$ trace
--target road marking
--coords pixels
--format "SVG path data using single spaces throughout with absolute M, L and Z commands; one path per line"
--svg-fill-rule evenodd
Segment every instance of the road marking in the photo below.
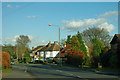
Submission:
M 78 76 L 76 77 L 80 78 L 82 77 Z

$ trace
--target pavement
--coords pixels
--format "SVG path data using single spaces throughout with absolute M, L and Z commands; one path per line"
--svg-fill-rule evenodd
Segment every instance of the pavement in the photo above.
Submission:
M 34 78 L 34 77 L 27 73 L 25 69 L 26 68 L 22 66 L 18 67 L 20 66 L 13 66 L 12 68 L 12 72 L 8 73 L 4 73 L 6 74 L 1 77 L 4 78 Z
M 9 73 L 5 76 L 2 77 L 5 78 L 29 78 L 33 79 L 37 78 L 41 78 L 44 79 L 42 78 L 61 79 L 75 79 L 73 78 L 79 79 L 90 80 L 94 80 L 98 79 L 97 80 L 102 78 L 102 80 L 105 79 L 109 79 L 120 80 L 120 77 L 116 75 L 108 74 L 103 74 L 95 72 L 84 70 L 79 69 L 79 68 L 66 67 L 62 66 L 64 67 L 58 67 L 55 65 L 45 65 L 39 64 L 33 65 L 29 65 L 15 64 L 16 65 L 12 65 L 12 68 L 14 70 L 10 73 Z

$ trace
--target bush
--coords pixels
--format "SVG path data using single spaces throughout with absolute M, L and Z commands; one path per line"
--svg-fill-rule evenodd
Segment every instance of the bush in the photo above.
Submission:
M 25 62 L 30 62 L 31 61 L 30 57 L 25 57 Z
M 41 59 L 40 61 L 37 62 L 43 64 L 44 63 Z
M 82 65 L 84 61 L 85 56 L 86 55 L 79 51 L 67 51 L 68 55 L 67 54 L 67 59 L 66 63 L 77 66 L 80 65 Z
M 10 54 L 7 52 L 0 52 L 1 55 L 2 53 L 2 65 L 3 69 L 9 69 L 10 67 Z
M 118 54 L 116 53 L 112 53 L 112 51 L 110 49 L 109 51 L 105 53 L 105 54 L 101 56 L 101 62 L 103 67 L 108 67 L 117 68 L 118 66 Z
M 82 65 L 83 61 L 84 61 L 81 56 L 68 56 L 66 63 L 77 66 L 80 65 Z

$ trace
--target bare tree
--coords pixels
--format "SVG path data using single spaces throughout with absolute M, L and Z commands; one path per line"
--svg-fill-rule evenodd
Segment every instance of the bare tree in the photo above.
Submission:
M 23 59 L 25 54 L 24 54 L 26 49 L 27 49 L 29 45 L 27 44 L 31 41 L 30 40 L 28 36 L 20 35 L 16 40 L 17 45 L 16 43 L 17 48 L 16 49 L 17 53 L 17 57 L 22 58 Z
M 94 28 L 90 28 L 83 31 L 83 33 L 81 33 L 86 44 L 89 45 L 90 45 L 90 44 L 93 39 L 97 39 L 101 41 L 102 41 L 104 46 L 110 46 L 109 43 L 111 40 L 111 35 L 110 37 L 109 32 L 107 32 L 104 28 L 100 29 L 101 28 L 92 27 Z
M 109 47 L 110 45 L 109 44 L 111 40 L 111 35 L 110 37 L 109 32 L 107 32 L 104 28 L 100 29 L 101 28 L 92 27 L 94 28 L 90 28 L 83 31 L 83 33 L 81 33 L 85 43 L 86 43 L 89 49 L 89 63 L 91 64 L 92 63 L 93 65 L 93 62 L 95 66 L 97 66 L 100 59 L 99 58 L 99 57 L 102 52 L 104 48 L 105 47 Z

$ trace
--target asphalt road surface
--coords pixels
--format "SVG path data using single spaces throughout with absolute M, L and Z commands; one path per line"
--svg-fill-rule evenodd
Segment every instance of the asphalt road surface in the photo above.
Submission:
M 12 67 L 13 71 L 6 76 L 2 77 L 5 78 L 57 78 L 55 79 L 62 78 L 60 79 L 65 78 L 63 79 L 67 78 L 65 79 L 69 78 L 84 79 L 86 80 L 91 79 L 93 80 L 94 79 L 96 80 L 96 78 L 101 80 L 109 78 L 108 79 L 108 80 L 112 79 L 116 80 L 115 79 L 119 80 L 120 79 L 119 76 L 105 74 L 97 73 L 90 71 L 80 70 L 79 68 L 65 67 L 58 67 L 54 65 L 44 65 L 40 64 L 30 65 L 14 64 L 16 65 L 12 65 Z

